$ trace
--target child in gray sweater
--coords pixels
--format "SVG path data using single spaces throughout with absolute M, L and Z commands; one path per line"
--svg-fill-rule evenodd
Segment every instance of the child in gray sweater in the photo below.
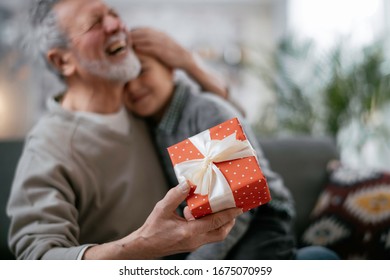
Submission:
M 197 91 L 192 87 L 181 81 L 175 82 L 172 66 L 163 62 L 163 58 L 157 52 L 150 51 L 145 53 L 138 52 L 138 56 L 141 62 L 141 72 L 139 76 L 127 84 L 124 95 L 124 102 L 127 108 L 138 116 L 148 118 L 158 153 L 166 173 L 169 185 L 173 186 L 178 183 L 166 148 L 198 133 L 234 117 L 238 117 L 241 121 L 249 139 L 256 151 L 264 174 L 269 182 L 270 187 L 275 206 L 280 210 L 292 215 L 292 203 L 290 194 L 283 186 L 279 177 L 268 169 L 268 165 L 262 154 L 255 137 L 239 112 L 225 100 L 217 94 L 224 96 L 223 89 L 217 87 L 216 94 L 210 94 L 205 92 Z M 207 244 L 186 256 L 187 259 L 224 259 L 228 256 L 229 252 L 239 241 L 249 228 L 252 218 L 252 212 L 246 212 L 237 218 L 235 225 L 225 240 L 217 243 Z M 135 47 L 137 51 L 137 42 L 137 36 L 134 36 Z M 142 30 L 137 30 L 138 34 L 142 33 Z M 208 86 L 211 90 L 214 88 Z

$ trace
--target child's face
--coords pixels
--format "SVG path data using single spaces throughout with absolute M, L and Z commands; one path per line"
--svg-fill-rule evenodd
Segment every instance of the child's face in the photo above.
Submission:
M 125 89 L 124 102 L 128 109 L 137 115 L 143 117 L 151 117 L 157 120 L 160 120 L 172 96 L 174 87 L 172 70 L 153 57 L 138 54 L 141 64 L 141 72 L 137 78 L 129 82 Z

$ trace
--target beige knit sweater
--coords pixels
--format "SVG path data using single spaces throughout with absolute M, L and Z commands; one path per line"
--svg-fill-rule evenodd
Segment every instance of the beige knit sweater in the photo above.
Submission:
M 130 135 L 123 135 L 81 116 L 62 109 L 53 99 L 48 102 L 49 112 L 35 127 L 26 139 L 25 147 L 18 166 L 7 208 L 7 212 L 11 219 L 9 238 L 10 248 L 18 259 L 75 259 L 86 245 L 107 242 L 123 237 L 140 227 L 152 210 L 157 201 L 161 199 L 168 189 L 160 166 L 143 122 L 130 116 Z

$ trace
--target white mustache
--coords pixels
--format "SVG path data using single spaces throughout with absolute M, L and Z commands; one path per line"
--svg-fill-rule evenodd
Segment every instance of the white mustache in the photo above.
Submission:
M 105 47 L 107 47 L 111 44 L 117 41 L 123 40 L 127 43 L 128 42 L 126 33 L 122 32 L 111 36 L 108 40 L 105 45 Z

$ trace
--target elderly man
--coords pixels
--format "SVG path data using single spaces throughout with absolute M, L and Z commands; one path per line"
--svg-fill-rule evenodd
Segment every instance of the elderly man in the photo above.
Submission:
M 233 208 L 195 221 L 186 208 L 182 219 L 174 211 L 189 193 L 189 187 L 186 183 L 173 188 L 164 196 L 168 189 L 143 122 L 130 116 L 122 107 L 122 93 L 124 84 L 138 74 L 139 63 L 132 51 L 125 27 L 116 13 L 99 0 L 42 0 L 36 2 L 31 11 L 33 28 L 37 35 L 40 50 L 47 61 L 67 85 L 66 91 L 48 102 L 48 112 L 28 135 L 23 153 L 18 166 L 8 205 L 8 213 L 11 218 L 10 237 L 10 247 L 18 259 L 137 259 L 158 258 L 177 253 L 191 251 L 206 243 L 223 240 L 234 225 L 234 218 L 243 212 L 239 209 Z

